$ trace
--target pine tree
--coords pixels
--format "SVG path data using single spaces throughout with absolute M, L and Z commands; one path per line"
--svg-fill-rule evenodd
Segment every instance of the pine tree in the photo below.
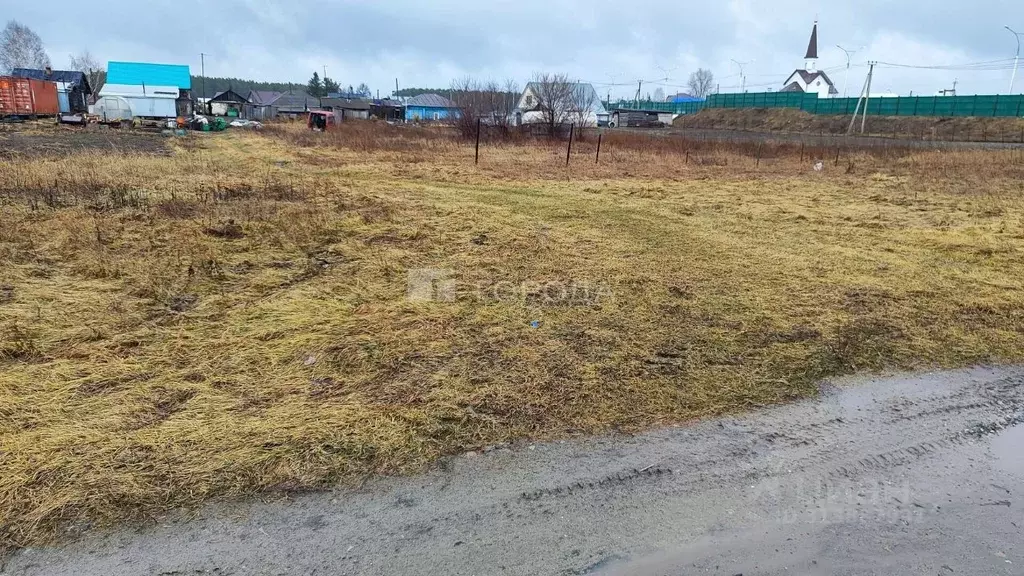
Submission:
M 336 93 L 340 92 L 340 88 L 338 83 L 332 79 L 325 76 L 323 82 L 324 96 L 331 93 Z
M 307 93 L 313 97 L 322 97 L 326 95 L 324 84 L 321 80 L 318 73 L 314 72 L 312 77 L 307 84 Z

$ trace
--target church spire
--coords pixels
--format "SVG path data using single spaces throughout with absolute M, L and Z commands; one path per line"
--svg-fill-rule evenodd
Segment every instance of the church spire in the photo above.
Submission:
M 815 20 L 807 50 L 805 57 L 807 71 L 811 72 L 815 71 L 816 65 L 816 61 L 818 57 L 817 44 L 817 20 Z

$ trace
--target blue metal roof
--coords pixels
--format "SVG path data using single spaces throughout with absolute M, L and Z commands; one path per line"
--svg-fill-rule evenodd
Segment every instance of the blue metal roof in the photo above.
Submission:
M 106 82 L 112 84 L 164 86 L 174 86 L 186 90 L 191 89 L 191 81 L 190 70 L 187 65 L 177 65 L 110 61 L 108 65 Z

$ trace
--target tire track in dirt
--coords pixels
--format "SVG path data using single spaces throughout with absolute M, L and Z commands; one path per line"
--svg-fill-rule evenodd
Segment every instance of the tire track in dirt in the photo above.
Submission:
M 951 485 L 942 483 L 951 463 L 982 460 L 988 437 L 1024 422 L 1024 369 L 981 369 L 877 380 L 860 386 L 832 388 L 820 398 L 748 414 L 630 436 L 613 436 L 526 446 L 453 459 L 423 477 L 379 479 L 361 490 L 308 495 L 286 505 L 246 504 L 223 515 L 162 525 L 137 533 L 125 532 L 10 560 L 13 573 L 107 575 L 139 573 L 131 555 L 151 559 L 152 573 L 251 573 L 254 564 L 274 569 L 256 573 L 495 573 L 500 565 L 517 574 L 598 573 L 631 559 L 636 551 L 677 548 L 691 538 L 732 525 L 762 530 L 771 523 L 810 512 L 860 517 L 868 504 L 879 514 L 892 514 L 890 497 L 874 501 L 857 499 L 864 486 L 890 486 L 910 475 L 926 475 L 941 488 L 944 510 Z M 931 513 L 925 485 L 915 485 L 912 501 L 898 494 L 911 513 Z M 979 470 L 972 467 L 961 471 L 971 482 Z M 979 521 L 993 518 L 989 508 Z M 1016 486 L 1004 478 L 999 485 Z

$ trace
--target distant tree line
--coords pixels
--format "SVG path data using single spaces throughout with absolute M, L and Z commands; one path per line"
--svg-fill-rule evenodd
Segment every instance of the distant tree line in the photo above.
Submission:
M 269 82 L 223 77 L 205 77 L 205 94 L 203 90 L 203 76 L 192 75 L 192 90 L 195 97 L 211 98 L 220 92 L 230 89 L 244 97 L 248 95 L 250 90 L 274 91 L 280 92 L 297 91 L 304 91 L 305 85 L 298 83 Z
M 424 94 L 432 94 L 447 95 L 451 89 L 447 88 L 407 88 L 401 89 L 395 95 L 399 97 L 412 97 Z

